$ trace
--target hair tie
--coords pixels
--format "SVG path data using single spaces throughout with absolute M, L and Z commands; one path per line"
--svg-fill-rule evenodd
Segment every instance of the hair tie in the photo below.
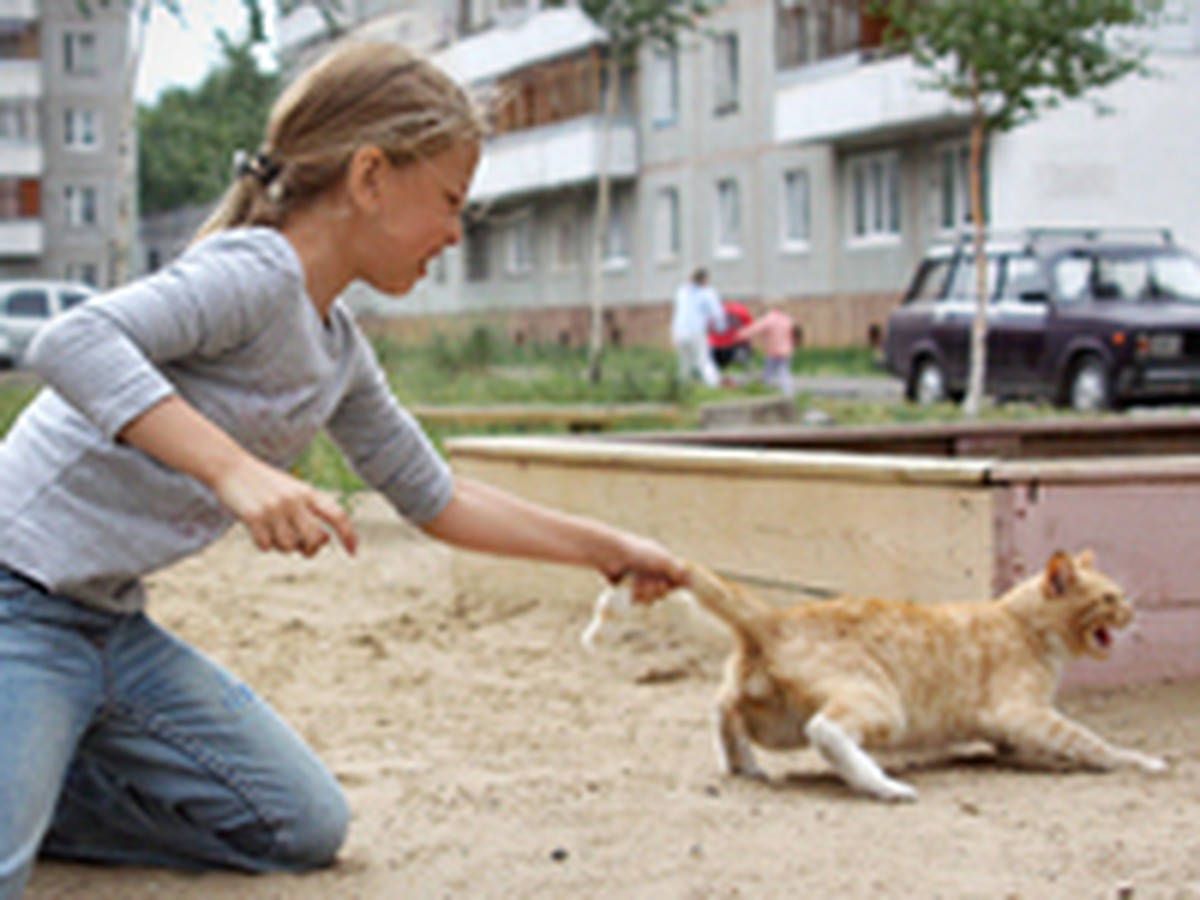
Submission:
M 240 150 L 234 152 L 234 168 L 237 178 L 252 176 L 264 187 L 269 187 L 283 169 L 282 164 L 264 152 L 260 152 L 251 156 L 244 151 Z

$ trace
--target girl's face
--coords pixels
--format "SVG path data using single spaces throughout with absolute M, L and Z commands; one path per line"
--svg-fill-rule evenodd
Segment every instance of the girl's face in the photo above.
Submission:
M 378 290 L 396 296 L 405 294 L 425 275 L 430 262 L 447 247 L 460 243 L 462 236 L 461 216 L 465 206 L 469 188 L 479 157 L 479 147 L 471 143 L 463 143 L 434 156 L 398 166 L 385 162 L 376 173 L 377 203 L 372 205 L 363 235 L 365 246 L 359 247 L 362 264 L 361 277 Z

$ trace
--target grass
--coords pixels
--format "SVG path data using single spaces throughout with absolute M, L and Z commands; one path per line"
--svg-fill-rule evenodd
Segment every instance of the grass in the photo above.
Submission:
M 611 348 L 606 352 L 601 382 L 594 384 L 586 377 L 586 355 L 583 350 L 543 345 L 516 346 L 482 328 L 458 340 L 438 339 L 422 347 L 380 342 L 375 347 L 395 395 L 403 405 L 576 404 L 668 403 L 683 414 L 673 422 L 642 421 L 621 426 L 647 428 L 694 427 L 702 404 L 765 395 L 765 389 L 754 381 L 760 363 L 755 359 L 744 386 L 717 390 L 678 381 L 673 351 L 646 347 Z M 801 395 L 796 400 L 800 414 L 811 413 L 838 425 L 853 425 L 957 421 L 962 411 L 950 404 L 922 408 L 902 403 L 870 403 Z M 886 377 L 879 369 L 870 348 L 800 349 L 793 370 L 800 376 L 835 375 Z M 328 489 L 347 494 L 362 486 L 329 439 L 323 434 L 304 454 L 294 469 L 299 476 Z M 20 374 L 0 379 L 0 435 L 5 434 L 18 413 L 36 392 L 36 384 Z M 1041 407 L 1005 406 L 986 408 L 980 416 L 985 420 L 1045 417 L 1053 411 Z M 429 426 L 430 437 L 439 445 L 467 429 L 448 426 Z M 510 432 L 512 428 L 469 429 L 472 434 Z M 539 432 L 562 430 L 549 426 Z

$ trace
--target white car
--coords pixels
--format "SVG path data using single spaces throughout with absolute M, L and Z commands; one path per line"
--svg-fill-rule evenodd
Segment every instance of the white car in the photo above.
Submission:
M 69 282 L 29 280 L 0 282 L 0 366 L 7 367 L 19 365 L 29 344 L 38 330 L 52 318 L 95 295 L 96 291 L 87 285 Z

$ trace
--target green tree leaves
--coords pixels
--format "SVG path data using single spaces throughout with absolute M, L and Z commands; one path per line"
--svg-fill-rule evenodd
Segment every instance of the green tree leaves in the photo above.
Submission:
M 261 71 L 254 58 L 251 41 L 233 44 L 225 34 L 219 34 L 225 61 L 195 90 L 176 88 L 164 93 L 155 106 L 138 108 L 139 199 L 142 211 L 150 213 L 213 201 L 221 195 L 232 179 L 232 154 L 239 148 L 253 153 L 261 143 L 269 109 L 278 90 L 278 75 Z

